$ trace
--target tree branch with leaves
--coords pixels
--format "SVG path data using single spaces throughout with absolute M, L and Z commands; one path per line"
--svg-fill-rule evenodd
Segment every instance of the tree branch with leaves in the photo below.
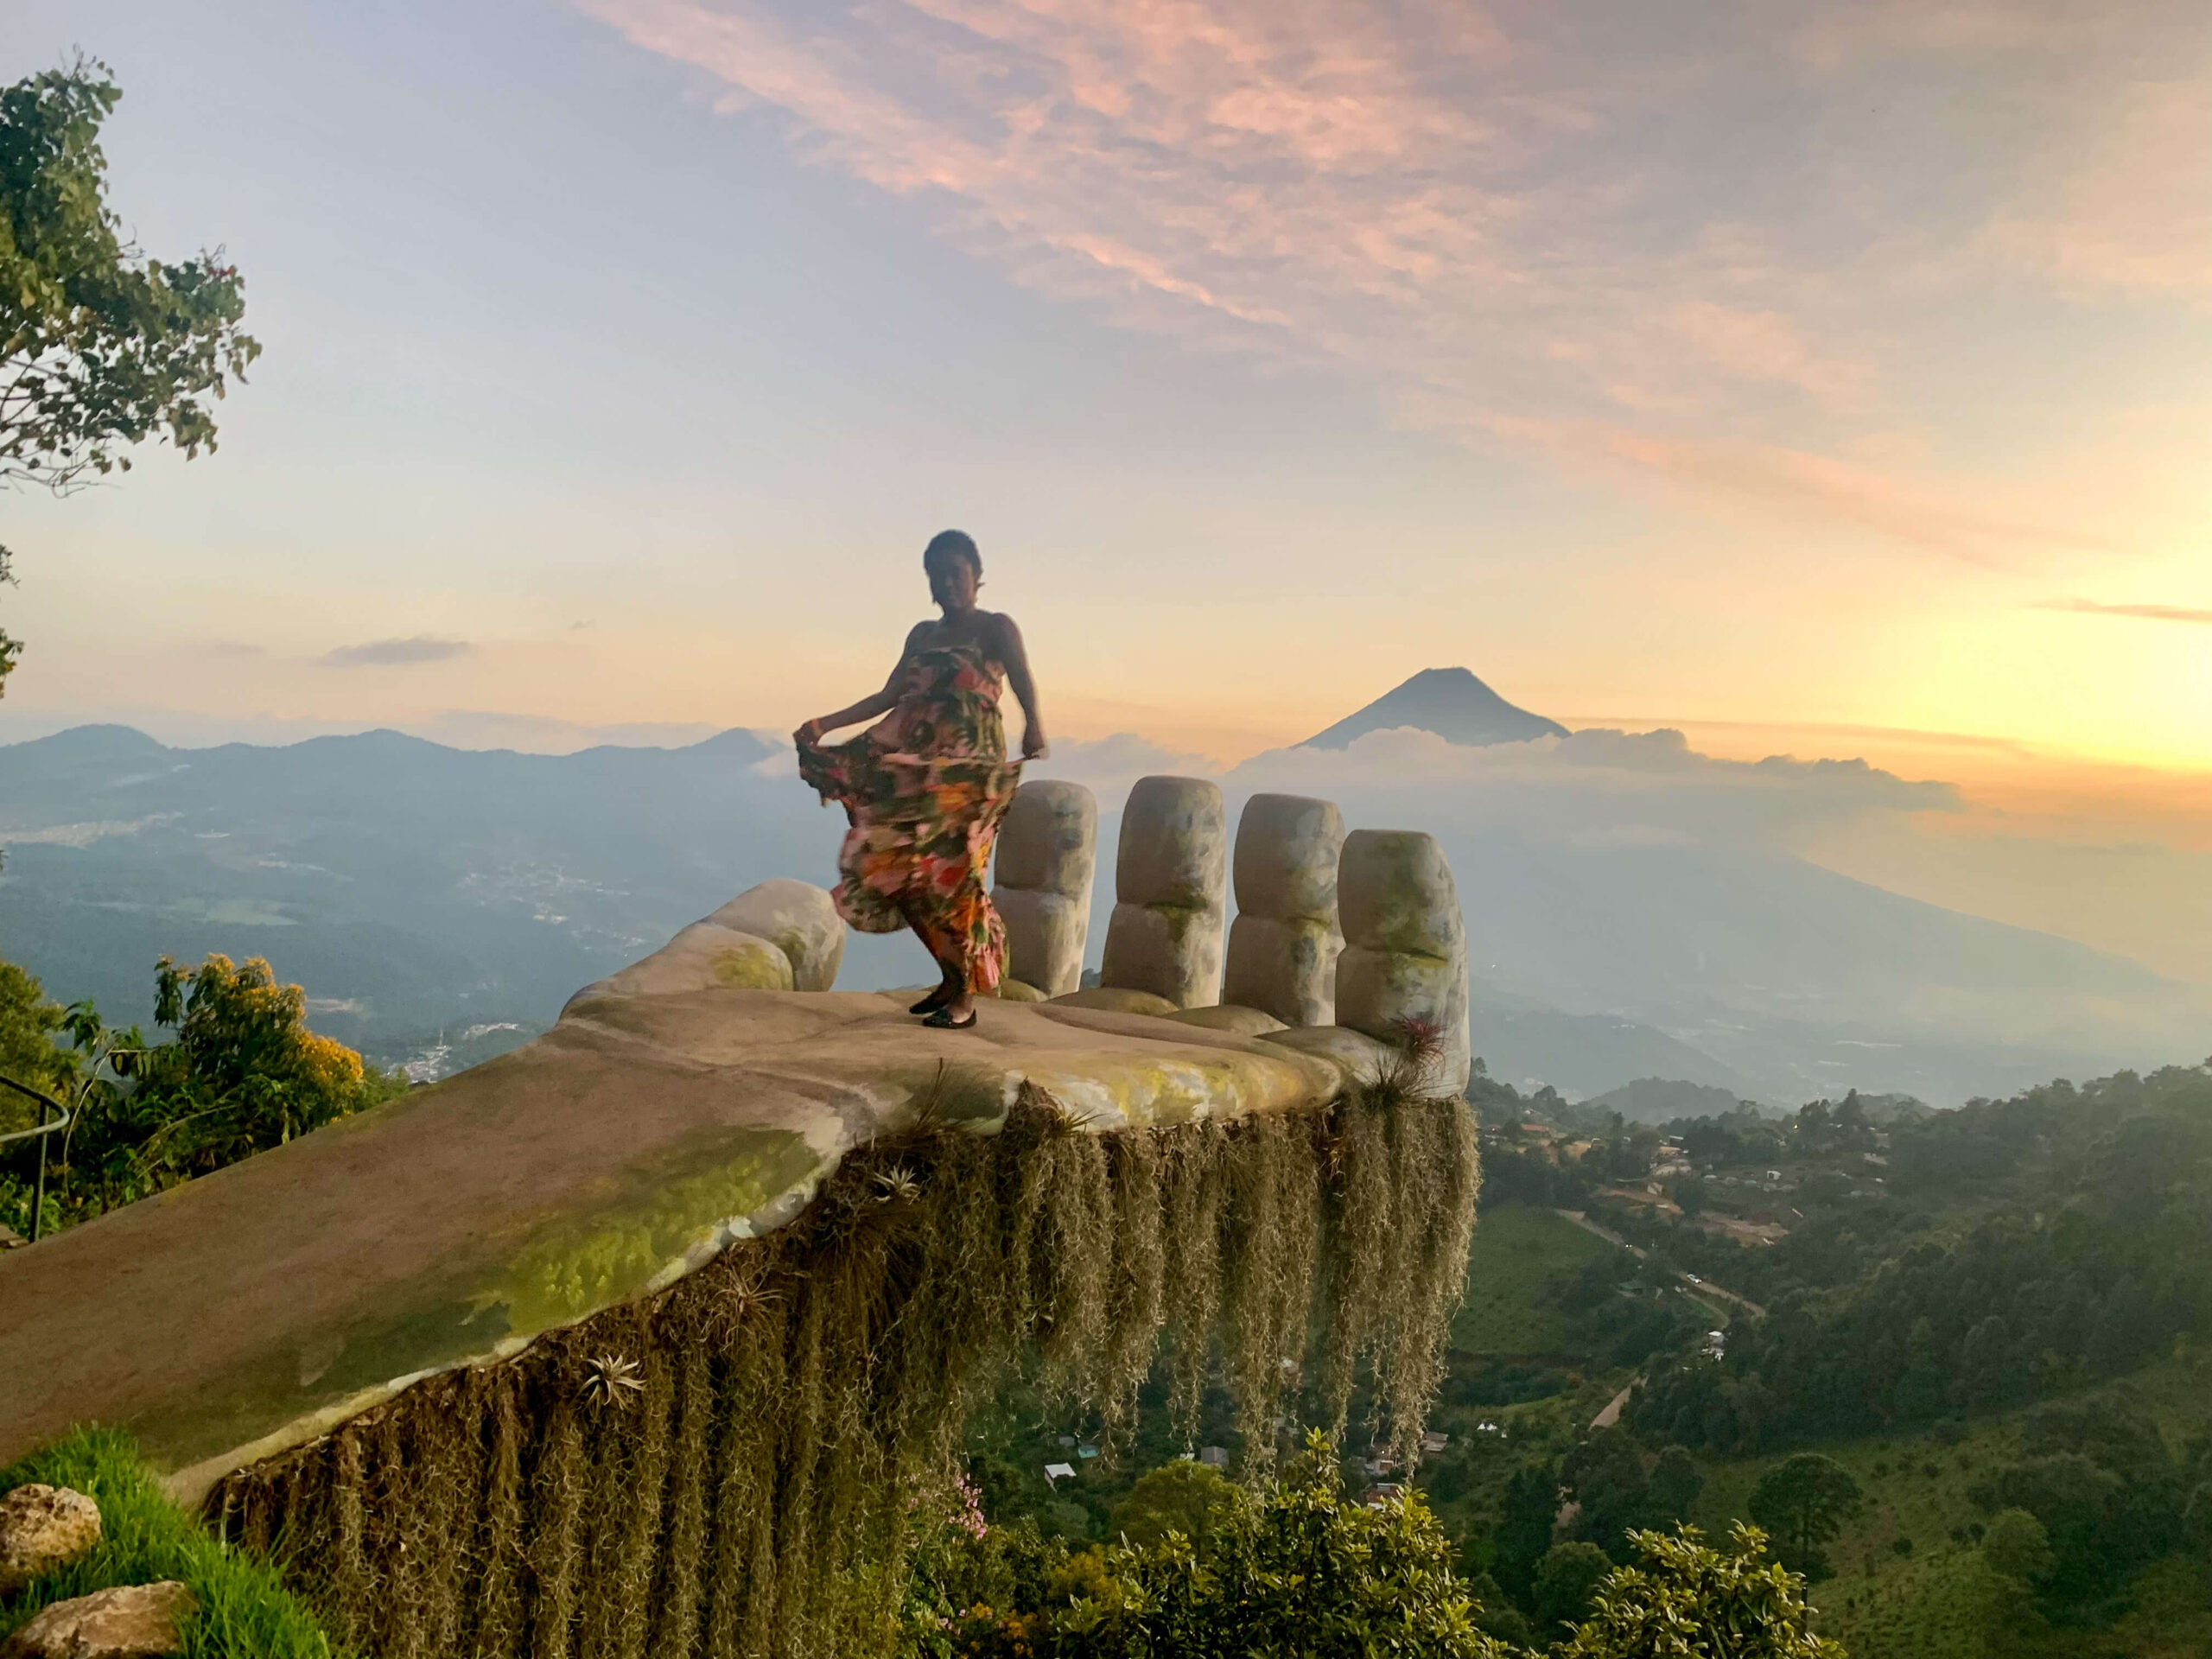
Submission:
M 243 278 L 218 248 L 178 264 L 149 257 L 129 239 L 108 202 L 100 128 L 122 96 L 105 64 L 84 57 L 0 89 L 0 482 L 66 493 L 131 465 L 127 449 L 150 438 L 168 442 L 189 458 L 217 447 L 213 406 L 260 353 L 259 344 L 243 331 Z M 21 645 L 0 633 L 0 691 Z M 0 581 L 6 578 L 7 552 L 0 549 Z

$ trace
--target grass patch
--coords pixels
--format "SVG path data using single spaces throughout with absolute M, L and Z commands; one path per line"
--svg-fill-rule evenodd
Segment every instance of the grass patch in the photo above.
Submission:
M 200 1610 L 185 1631 L 187 1659 L 330 1659 L 336 1650 L 318 1621 L 285 1589 L 275 1567 L 229 1548 L 172 1503 L 139 1459 L 132 1439 L 118 1430 L 81 1429 L 0 1473 L 0 1492 L 33 1483 L 70 1488 L 92 1497 L 102 1514 L 102 1541 L 86 1558 L 31 1586 L 0 1609 L 0 1637 L 52 1604 L 112 1587 L 173 1580 L 183 1582 L 196 1597 Z
M 1537 1354 L 1566 1352 L 1573 1346 L 1569 1322 L 1557 1309 L 1543 1304 L 1538 1292 L 1554 1276 L 1573 1273 L 1614 1247 L 1550 1211 L 1516 1204 L 1484 1207 L 1469 1255 L 1466 1294 L 1454 1319 L 1449 1339 L 1452 1349 L 1473 1354 Z

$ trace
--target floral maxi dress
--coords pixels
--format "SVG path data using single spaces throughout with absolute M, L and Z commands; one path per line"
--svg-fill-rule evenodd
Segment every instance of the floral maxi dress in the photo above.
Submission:
M 840 915 L 858 931 L 886 933 L 910 925 L 940 963 L 963 964 L 970 992 L 993 990 L 1004 975 L 1007 948 L 1003 925 L 982 884 L 999 823 L 1019 784 L 1019 763 L 1008 763 L 999 702 L 1004 671 L 974 643 L 919 649 L 907 661 L 898 701 L 888 715 L 860 736 L 840 744 L 803 746 L 798 754 L 800 776 L 823 797 L 846 807 L 850 825 L 837 859 L 842 880 L 832 893 Z

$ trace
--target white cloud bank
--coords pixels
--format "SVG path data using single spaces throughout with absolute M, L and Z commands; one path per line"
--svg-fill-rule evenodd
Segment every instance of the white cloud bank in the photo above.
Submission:
M 1063 745 L 1033 774 L 1072 779 L 1091 787 L 1106 811 L 1115 811 L 1136 777 L 1160 772 L 1216 778 L 1235 807 L 1253 792 L 1312 794 L 1357 805 L 1359 823 L 1460 830 L 1499 827 L 1581 844 L 1751 845 L 1791 851 L 1808 838 L 1869 817 L 1963 810 L 1958 788 L 1941 781 L 1909 781 L 1856 760 L 1802 761 L 1779 755 L 1752 763 L 1718 759 L 1693 751 L 1680 732 L 1586 729 L 1567 737 L 1481 747 L 1457 746 L 1423 730 L 1401 728 L 1370 733 L 1341 750 L 1294 747 L 1268 751 L 1229 769 L 1127 734 L 1094 742 Z

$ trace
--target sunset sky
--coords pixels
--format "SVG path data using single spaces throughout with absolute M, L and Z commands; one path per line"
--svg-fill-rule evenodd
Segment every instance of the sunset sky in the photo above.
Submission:
M 254 0 L 11 0 L 0 77 L 98 54 L 126 90 L 107 137 L 115 206 L 154 252 L 223 244 L 243 268 L 263 362 L 224 409 L 220 453 L 189 465 L 149 452 L 124 483 L 66 499 L 0 497 L 22 582 L 0 614 L 31 646 L 0 708 L 0 739 L 115 717 L 183 740 L 396 725 L 468 741 L 569 747 L 594 728 L 650 741 L 733 724 L 785 728 L 874 687 L 925 601 L 918 552 L 948 523 L 982 542 L 992 602 L 1022 621 L 1058 738 L 1131 732 L 1226 762 L 1307 735 L 1424 666 L 1459 664 L 1567 724 L 1680 725 L 1708 753 L 1857 755 L 2202 849 L 2212 748 L 2212 10 L 2180 3 L 1446 3 L 1445 0 L 399 0 L 371 7 Z

